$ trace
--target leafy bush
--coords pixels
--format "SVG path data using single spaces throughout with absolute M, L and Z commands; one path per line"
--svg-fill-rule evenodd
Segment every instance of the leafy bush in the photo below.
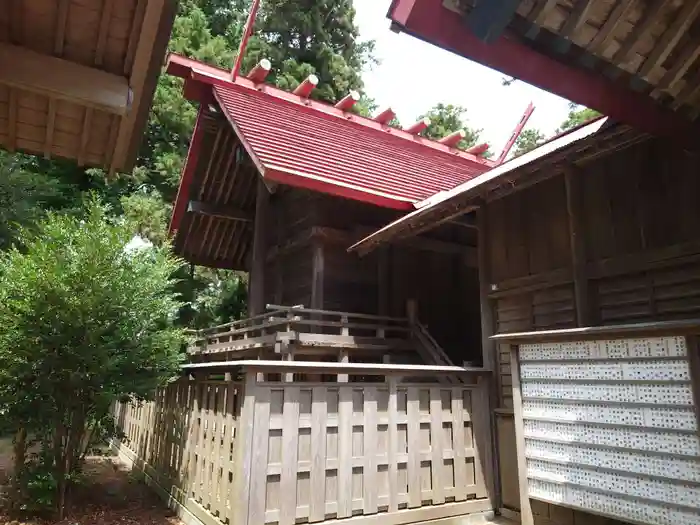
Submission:
M 104 206 L 92 199 L 88 204 L 83 219 L 51 213 L 39 227 L 39 233 L 22 238 L 22 251 L 15 249 L 0 255 L 0 404 L 16 436 L 16 472 L 35 472 L 24 480 L 24 495 L 29 496 L 30 490 L 53 491 L 52 502 L 62 516 L 68 481 L 77 471 L 93 439 L 115 431 L 109 420 L 110 408 L 115 400 L 145 399 L 178 372 L 184 333 L 172 323 L 180 305 L 172 293 L 174 272 L 181 266 L 166 246 L 124 250 L 133 235 L 128 225 L 112 221 Z M 27 435 L 39 440 L 41 452 L 33 461 L 42 467 L 25 465 Z

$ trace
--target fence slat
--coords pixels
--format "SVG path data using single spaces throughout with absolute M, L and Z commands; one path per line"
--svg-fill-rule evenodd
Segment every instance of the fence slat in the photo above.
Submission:
M 443 453 L 444 449 L 444 445 L 442 421 L 442 409 L 441 392 L 439 388 L 433 387 L 430 391 L 431 460 L 432 492 L 432 500 L 433 504 L 441 504 L 445 502 L 444 489 L 445 482 Z
M 398 427 L 397 422 L 398 418 L 397 387 L 397 379 L 392 377 L 389 381 L 388 418 L 388 474 L 389 478 L 388 482 L 389 496 L 389 512 L 394 512 L 398 510 L 398 464 L 397 460 L 398 448 Z
M 198 428 L 199 422 L 198 417 L 200 400 L 199 400 L 201 384 L 194 382 L 190 384 L 191 409 L 188 424 L 188 429 L 180 475 L 183 484 L 182 489 L 190 498 L 193 494 L 194 466 L 194 459 L 196 451 L 196 436 L 198 436 Z
M 489 406 L 488 381 L 481 380 L 477 388 L 471 391 L 472 396 L 471 400 L 472 430 L 474 438 L 474 446 L 475 455 L 474 460 L 475 470 L 476 498 L 482 498 L 489 497 L 489 487 L 491 487 L 492 469 L 488 468 L 492 464 L 492 456 L 491 449 L 493 445 L 491 438 L 491 432 L 490 427 L 491 423 Z
M 466 501 L 467 493 L 466 448 L 464 438 L 464 419 L 463 392 L 462 388 L 452 388 L 451 408 L 452 416 L 452 430 L 454 457 L 454 466 L 455 501 Z
M 327 389 L 323 387 L 314 387 L 312 391 L 311 440 L 311 449 L 312 457 L 310 477 L 310 498 L 309 521 L 314 522 L 323 521 L 325 517 L 326 477 L 327 413 L 327 402 L 326 395 Z
M 408 464 L 407 462 L 408 473 L 409 508 L 413 508 L 421 506 L 420 454 L 419 445 L 420 441 L 419 412 L 419 395 L 418 388 L 414 387 L 409 387 L 407 393 L 407 408 L 408 424 L 407 428 L 408 442 Z
M 339 386 L 339 412 L 338 433 L 339 447 L 338 456 L 339 460 L 338 471 L 338 503 L 337 518 L 343 518 L 351 516 L 352 512 L 352 458 L 353 454 L 352 447 L 352 414 L 353 410 L 352 401 L 352 387 L 348 386 Z
M 221 468 L 223 448 L 223 427 L 225 414 L 226 384 L 221 384 L 217 386 L 216 409 L 216 418 L 213 447 L 213 469 L 211 481 L 211 490 L 212 508 L 215 514 L 219 516 L 223 516 L 223 507 L 221 499 L 220 489 L 222 482 L 222 477 Z
M 251 478 L 249 495 L 248 524 L 260 524 L 265 523 L 267 484 L 267 473 L 265 467 L 268 463 L 268 455 L 270 408 L 270 388 L 260 388 L 256 390 L 253 424 L 252 456 L 251 467 Z M 233 506 L 238 505 L 234 499 Z
M 364 391 L 364 414 L 363 451 L 364 455 L 363 476 L 363 496 L 364 514 L 373 514 L 377 512 L 377 493 L 378 489 L 377 482 L 377 387 L 367 387 Z
M 201 449 L 201 453 L 200 480 L 199 485 L 201 505 L 206 508 L 210 508 L 211 501 L 210 494 L 211 452 L 213 428 L 213 411 L 215 400 L 215 393 L 216 385 L 208 384 L 206 388 L 206 396 L 204 416 L 204 431 Z
M 299 427 L 299 387 L 287 387 L 284 391 L 283 424 L 282 439 L 282 470 L 280 484 L 280 520 L 279 525 L 294 525 L 296 516 L 297 491 L 298 447 Z
M 222 471 L 221 484 L 219 488 L 219 496 L 222 506 L 222 520 L 227 519 L 231 524 L 233 521 L 232 509 L 235 504 L 231 496 L 233 487 L 234 459 L 235 428 L 237 408 L 237 385 L 228 380 L 226 390 L 225 411 L 225 420 L 224 435 L 222 455 Z

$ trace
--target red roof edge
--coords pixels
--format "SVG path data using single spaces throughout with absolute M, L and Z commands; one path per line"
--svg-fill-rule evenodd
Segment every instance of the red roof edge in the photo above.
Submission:
M 190 187 L 193 179 L 202 143 L 202 139 L 204 135 L 202 122 L 203 118 L 203 109 L 201 105 L 198 111 L 194 129 L 190 144 L 186 161 L 184 165 L 176 199 L 171 218 L 169 229 L 169 234 L 172 236 L 178 229 L 181 221 L 186 211 L 189 198 Z
M 335 181 L 327 181 L 321 178 L 312 177 L 280 170 L 272 169 L 268 168 L 265 173 L 264 179 L 282 184 L 310 190 L 345 198 L 357 200 L 385 208 L 407 211 L 415 210 L 413 202 L 383 195 L 381 193 L 373 192 L 350 185 L 342 185 Z
M 206 85 L 228 87 L 237 86 L 262 92 L 277 98 L 309 108 L 380 131 L 438 150 L 490 168 L 496 165 L 494 161 L 447 146 L 426 138 L 416 136 L 399 129 L 392 128 L 368 118 L 344 111 L 326 103 L 303 98 L 267 84 L 257 84 L 244 77 L 238 76 L 233 82 L 230 77 L 230 72 L 174 53 L 169 53 L 165 72 L 189 80 L 194 80 Z
M 645 94 L 633 91 L 608 79 L 598 72 L 565 64 L 522 43 L 515 37 L 507 33 L 491 44 L 482 41 L 471 32 L 460 15 L 444 7 L 441 2 L 434 0 L 394 0 L 388 16 L 395 26 L 410 35 L 498 71 L 575 102 L 597 110 L 616 120 L 633 126 L 644 132 L 661 135 L 687 130 L 691 124 L 678 114 L 662 107 L 648 98 Z

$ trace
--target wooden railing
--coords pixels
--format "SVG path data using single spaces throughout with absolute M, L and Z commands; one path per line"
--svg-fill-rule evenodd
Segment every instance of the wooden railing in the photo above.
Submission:
M 245 362 L 188 365 L 188 376 L 159 391 L 155 401 L 139 405 L 117 405 L 114 416 L 125 434 L 119 448 L 154 480 L 162 490 L 206 524 L 260 525 L 278 523 L 282 525 L 350 517 L 392 515 L 391 523 L 400 524 L 491 510 L 491 445 L 486 376 L 482 370 L 456 367 L 432 367 L 290 362 L 280 371 L 280 362 L 253 361 Z M 383 383 L 289 383 L 257 381 L 260 373 L 294 370 L 305 374 L 318 372 L 318 368 L 335 375 L 383 375 Z M 399 383 L 397 378 L 435 376 L 449 373 L 465 378 L 464 384 Z M 208 377 L 223 370 L 234 380 L 212 381 Z
M 246 319 L 212 327 L 197 332 L 195 342 L 189 349 L 190 354 L 195 355 L 234 352 L 256 351 L 263 348 L 275 348 L 278 354 L 284 351 L 283 347 L 291 344 L 334 347 L 348 346 L 380 347 L 388 341 L 407 340 L 410 329 L 408 319 L 364 314 L 310 309 L 299 306 L 268 305 L 266 313 Z
M 536 524 L 531 499 L 551 505 L 559 505 L 619 520 L 654 525 L 700 525 L 700 347 L 698 343 L 700 321 L 694 320 L 498 335 L 493 338 L 510 347 L 514 418 L 522 525 Z M 500 458 L 510 455 L 509 451 L 500 449 Z

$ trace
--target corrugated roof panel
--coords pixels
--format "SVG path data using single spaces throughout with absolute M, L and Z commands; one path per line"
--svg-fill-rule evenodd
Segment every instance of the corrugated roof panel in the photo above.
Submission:
M 414 203 L 422 200 L 438 192 L 451 189 L 489 170 L 488 166 L 455 153 L 438 150 L 421 143 L 419 139 L 412 140 L 393 135 L 391 129 L 379 130 L 352 121 L 352 116 L 346 119 L 331 115 L 252 89 L 232 84 L 231 86 L 214 86 L 215 96 L 263 169 L 286 173 L 292 177 L 309 178 L 340 186 L 349 186 L 370 194 L 381 194 L 395 200 Z

